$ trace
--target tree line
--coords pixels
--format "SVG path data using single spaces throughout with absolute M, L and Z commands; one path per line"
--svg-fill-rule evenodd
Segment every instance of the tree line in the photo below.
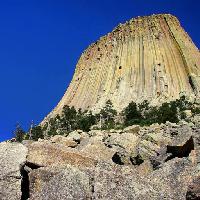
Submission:
M 98 114 L 94 114 L 90 111 L 83 111 L 80 109 L 76 110 L 74 107 L 70 107 L 67 105 L 64 106 L 61 114 L 55 117 L 50 119 L 46 122 L 44 126 L 36 125 L 31 126 L 28 132 L 25 132 L 19 124 L 16 127 L 15 134 L 16 140 L 20 142 L 25 139 L 38 140 L 38 138 L 50 137 L 58 134 L 62 135 L 66 135 L 70 132 L 79 129 L 88 132 L 92 126 L 97 126 L 94 128 L 103 130 L 112 129 L 122 129 L 125 127 L 132 125 L 148 126 L 154 123 L 164 123 L 167 121 L 174 123 L 187 118 L 185 111 L 187 110 L 191 110 L 192 114 L 200 114 L 200 108 L 196 106 L 187 100 L 185 96 L 182 96 L 181 98 L 174 101 L 164 103 L 158 107 L 154 106 L 150 106 L 149 102 L 145 101 L 137 105 L 135 102 L 130 102 L 127 107 L 125 107 L 123 111 L 119 113 L 114 109 L 112 102 L 108 100 L 105 105 Z

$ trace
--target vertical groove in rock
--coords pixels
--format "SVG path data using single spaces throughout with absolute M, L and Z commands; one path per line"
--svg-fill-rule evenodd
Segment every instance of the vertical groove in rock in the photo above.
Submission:
M 64 96 L 50 116 L 60 113 L 64 105 L 75 106 L 76 108 L 89 109 L 97 111 L 104 106 L 105 102 L 109 99 L 113 102 L 115 108 L 119 111 L 123 109 L 131 101 L 138 103 L 147 100 L 156 105 L 160 103 L 178 98 L 183 94 L 192 99 L 198 98 L 200 90 L 200 54 L 198 49 L 193 43 L 191 39 L 181 26 L 177 18 L 168 14 L 162 14 L 143 17 L 138 17 L 116 27 L 112 32 L 101 38 L 95 43 L 88 47 L 81 56 L 78 62 L 73 79 L 67 91 Z
M 20 171 L 22 179 L 21 182 L 21 200 L 25 200 L 29 199 L 30 195 L 29 186 L 29 176 L 27 170 L 25 168 L 25 164 L 21 167 Z

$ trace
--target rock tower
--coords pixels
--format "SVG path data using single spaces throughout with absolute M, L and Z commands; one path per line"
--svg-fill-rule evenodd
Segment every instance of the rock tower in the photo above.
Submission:
M 183 94 L 193 100 L 198 99 L 200 91 L 200 54 L 198 49 L 194 44 L 191 39 L 181 26 L 177 18 L 169 14 L 154 15 L 134 18 L 124 24 L 120 24 L 110 33 L 102 37 L 96 42 L 90 45 L 83 53 L 80 58 L 76 67 L 75 73 L 70 85 L 67 90 L 62 99 L 50 115 L 53 116 L 60 113 L 64 105 L 75 106 L 75 108 L 89 109 L 97 111 L 104 106 L 105 102 L 110 98 L 116 110 L 120 111 L 132 101 L 137 102 L 141 102 L 147 100 L 154 105 L 179 98 Z

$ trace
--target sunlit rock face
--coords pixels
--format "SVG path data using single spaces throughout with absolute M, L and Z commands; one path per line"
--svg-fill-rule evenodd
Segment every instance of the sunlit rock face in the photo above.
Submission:
M 112 32 L 101 38 L 95 43 L 91 44 L 83 53 L 80 58 L 76 67 L 75 73 L 70 85 L 62 99 L 54 110 L 51 115 L 60 114 L 64 105 L 75 106 L 75 108 L 90 109 L 96 111 L 103 107 L 108 99 L 112 100 L 115 109 L 119 111 L 123 109 L 129 102 L 134 101 L 138 103 L 147 100 L 153 105 L 179 98 L 183 94 L 193 100 L 198 99 L 200 88 L 200 54 L 198 49 L 194 44 L 191 39 L 181 26 L 177 18 L 168 14 L 155 15 L 135 18 L 127 22 L 116 27 Z

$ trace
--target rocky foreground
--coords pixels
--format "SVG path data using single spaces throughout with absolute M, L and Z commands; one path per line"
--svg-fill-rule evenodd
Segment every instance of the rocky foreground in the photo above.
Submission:
M 92 199 L 102 199 L 106 200 L 125 199 L 135 199 L 139 200 L 148 199 L 165 199 L 169 200 L 196 199 L 200 199 L 200 117 L 196 116 L 190 123 L 182 121 L 178 124 L 173 124 L 168 122 L 160 125 L 156 124 L 146 127 L 133 126 L 122 130 L 112 130 L 108 131 L 94 130 L 87 133 L 78 130 L 70 133 L 67 137 L 63 136 L 57 135 L 47 140 L 31 141 L 23 141 L 23 144 L 12 142 L 6 142 L 0 143 L 0 200 L 16 200 L 23 199 L 37 200 Z

